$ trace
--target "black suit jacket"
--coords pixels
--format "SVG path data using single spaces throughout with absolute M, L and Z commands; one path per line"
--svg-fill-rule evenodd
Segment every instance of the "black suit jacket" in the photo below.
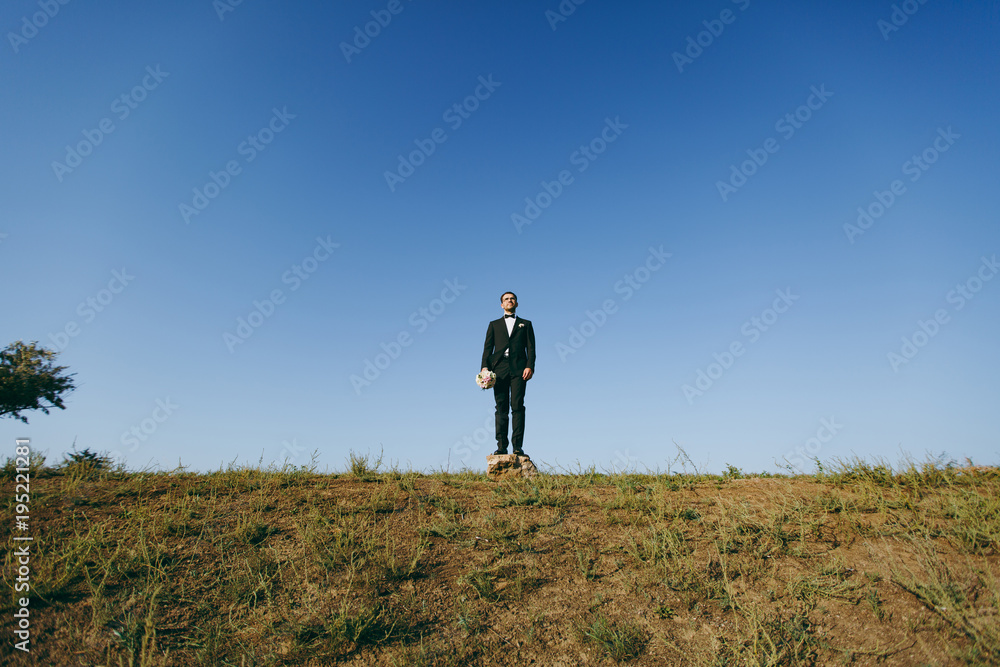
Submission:
M 500 360 L 509 343 L 509 363 L 511 372 L 521 376 L 525 368 L 535 369 L 535 341 L 531 321 L 516 317 L 512 334 L 508 336 L 506 324 L 503 317 L 489 323 L 485 341 L 481 368 L 485 367 L 492 370 Z

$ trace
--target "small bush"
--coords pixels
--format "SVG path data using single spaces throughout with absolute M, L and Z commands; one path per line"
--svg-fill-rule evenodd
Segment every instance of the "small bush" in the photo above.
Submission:
M 631 660 L 637 658 L 645 648 L 648 638 L 645 632 L 637 626 L 629 622 L 617 622 L 607 619 L 603 614 L 597 613 L 590 622 L 578 626 L 577 631 L 582 641 L 599 647 L 607 655 L 616 661 Z
M 360 455 L 351 450 L 349 456 L 350 471 L 353 476 L 361 480 L 368 481 L 375 480 L 378 476 L 378 472 L 383 460 L 383 456 L 381 450 L 377 459 L 374 459 L 371 454 Z
M 81 452 L 74 451 L 67 454 L 64 459 L 56 468 L 57 473 L 71 475 L 83 479 L 90 479 L 112 470 L 116 467 L 114 462 L 107 454 L 93 452 L 88 447 Z
M 45 466 L 46 457 L 38 451 L 32 450 L 29 456 L 28 466 L 23 466 L 23 457 L 20 463 L 14 458 L 8 458 L 0 470 L 0 478 L 13 480 L 18 473 L 17 469 L 27 467 L 29 477 L 38 477 L 42 473 L 52 471 Z

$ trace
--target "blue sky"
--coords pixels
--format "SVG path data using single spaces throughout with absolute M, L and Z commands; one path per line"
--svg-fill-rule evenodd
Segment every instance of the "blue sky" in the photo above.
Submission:
M 997 157 L 1000 153 L 1000 11 L 996 2 L 858 2 L 781 5 L 750 0 L 691 3 L 584 3 L 272 2 L 101 3 L 13 0 L 1 13 L 0 94 L 5 140 L 0 172 L 1 343 L 38 340 L 78 375 L 66 410 L 0 422 L 0 443 L 26 436 L 53 461 L 73 447 L 111 452 L 131 467 L 214 469 L 229 463 L 307 463 L 315 450 L 321 468 L 344 469 L 349 451 L 377 453 L 407 469 L 481 468 L 493 447 L 493 395 L 474 386 L 487 323 L 500 315 L 499 294 L 514 290 L 537 336 L 536 376 L 527 384 L 525 451 L 552 467 L 665 469 L 680 447 L 703 470 L 777 471 L 785 461 L 807 472 L 818 459 L 936 457 L 997 465 L 1000 301 Z

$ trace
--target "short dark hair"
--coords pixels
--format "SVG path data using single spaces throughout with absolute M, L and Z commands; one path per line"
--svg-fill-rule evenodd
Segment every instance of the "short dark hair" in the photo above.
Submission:
M 517 301 L 517 296 L 515 293 L 508 291 L 509 292 L 504 292 L 501 296 L 501 302 L 503 301 L 503 297 L 507 294 L 511 294 L 514 298 L 515 301 Z

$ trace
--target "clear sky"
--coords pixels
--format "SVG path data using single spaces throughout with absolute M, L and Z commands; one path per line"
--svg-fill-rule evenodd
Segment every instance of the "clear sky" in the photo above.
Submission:
M 32 339 L 60 353 L 78 383 L 64 410 L 0 422 L 0 440 L 12 454 L 15 437 L 26 436 L 54 462 L 72 448 L 110 452 L 131 467 L 215 469 L 230 462 L 306 464 L 315 450 L 321 469 L 343 469 L 351 449 L 416 470 L 482 468 L 493 447 L 493 396 L 475 386 L 487 323 L 501 315 L 500 293 L 514 291 L 537 336 L 536 376 L 527 384 L 525 451 L 544 466 L 664 469 L 680 447 L 704 470 L 778 471 L 785 460 L 808 473 L 813 457 L 899 460 L 904 455 L 1000 464 L 1000 278 L 1000 128 L 1000 10 L 996 1 L 768 3 L 757 0 L 698 2 L 296 2 L 215 0 L 96 4 L 65 0 L 9 0 L 0 12 L 0 105 L 4 136 L 0 175 L 1 345 Z

